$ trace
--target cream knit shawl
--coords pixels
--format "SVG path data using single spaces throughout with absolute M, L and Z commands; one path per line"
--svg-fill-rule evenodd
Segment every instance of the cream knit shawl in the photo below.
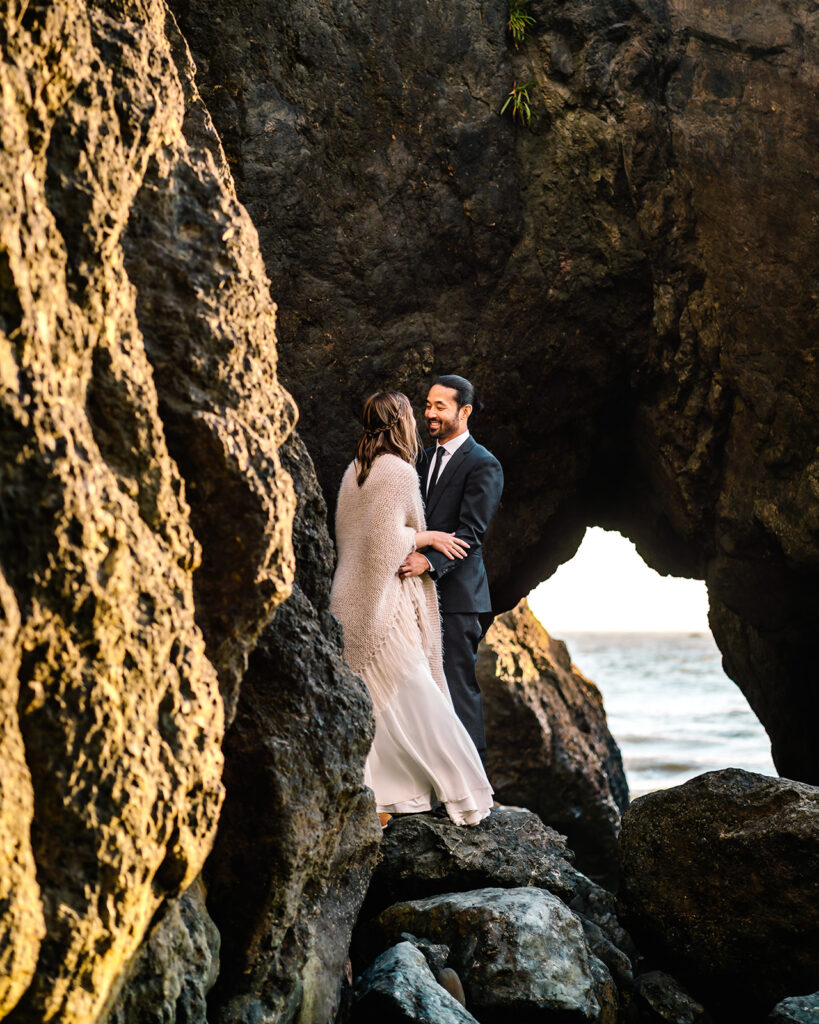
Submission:
M 426 529 L 418 476 L 413 466 L 391 453 L 377 456 L 362 487 L 357 486 L 355 461 L 348 466 L 341 483 L 336 512 L 336 538 L 338 561 L 331 592 L 331 610 L 343 626 L 345 657 L 352 669 L 365 680 L 377 713 L 386 707 L 398 688 L 411 660 L 418 657 L 419 642 L 427 658 L 434 680 L 449 700 L 442 664 L 441 629 L 435 584 L 427 574 L 401 581 L 397 573 L 402 561 L 415 547 L 415 532 Z

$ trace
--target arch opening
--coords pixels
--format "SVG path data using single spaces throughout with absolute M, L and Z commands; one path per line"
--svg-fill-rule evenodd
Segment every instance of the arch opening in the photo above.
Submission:
M 643 561 L 633 544 L 618 533 L 594 527 L 587 530 L 577 554 L 528 595 L 532 611 L 550 633 L 566 642 L 575 665 L 601 690 L 611 732 L 619 745 L 632 798 L 681 783 L 701 773 L 731 766 L 775 776 L 768 736 L 738 686 L 723 672 L 721 655 L 708 625 L 708 600 L 705 582 L 660 575 Z

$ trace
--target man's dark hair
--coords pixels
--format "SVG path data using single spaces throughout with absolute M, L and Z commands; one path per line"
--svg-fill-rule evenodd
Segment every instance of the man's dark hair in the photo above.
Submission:
M 432 386 L 438 385 L 456 391 L 456 401 L 459 410 L 465 405 L 475 406 L 475 395 L 473 385 L 466 379 L 457 375 L 444 375 L 436 378 L 433 382 Z

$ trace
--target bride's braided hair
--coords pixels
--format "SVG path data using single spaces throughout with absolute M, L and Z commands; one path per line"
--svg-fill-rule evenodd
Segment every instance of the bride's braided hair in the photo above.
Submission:
M 368 476 L 376 456 L 385 453 L 394 454 L 411 464 L 415 463 L 420 447 L 420 443 L 410 402 L 404 394 L 399 392 L 381 392 L 370 396 L 365 402 L 362 413 L 362 424 L 363 430 L 356 449 L 357 473 L 357 482 L 360 487 Z

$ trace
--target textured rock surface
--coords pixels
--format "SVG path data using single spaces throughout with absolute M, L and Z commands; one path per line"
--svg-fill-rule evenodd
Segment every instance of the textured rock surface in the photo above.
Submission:
M 650 971 L 638 977 L 635 982 L 634 1005 L 639 1014 L 639 1024 L 709 1024 L 711 1019 L 702 1005 L 694 999 L 669 975 L 661 971 Z
M 0 565 L 8 587 L 3 590 L 4 726 L 3 839 L 13 893 L 0 909 L 4 977 L 0 996 L 13 1021 L 92 1022 L 163 902 L 191 884 L 211 846 L 222 797 L 223 698 L 232 696 L 243 652 L 289 588 L 293 560 L 288 541 L 293 489 L 277 465 L 276 448 L 292 424 L 292 404 L 275 379 L 274 314 L 254 229 L 235 198 L 218 140 L 192 84 L 192 64 L 165 6 L 155 0 L 9 5 L 0 33 L 0 131 Z M 209 480 L 245 488 L 245 500 L 213 507 L 205 530 L 197 493 Z M 229 548 L 236 526 L 228 514 L 254 520 L 229 565 L 216 559 L 216 542 Z M 240 601 L 232 584 L 235 571 L 245 587 Z
M 218 975 L 220 936 L 206 910 L 204 887 L 200 878 L 177 899 L 168 901 L 163 908 L 161 918 L 152 928 L 129 968 L 127 977 L 109 1012 L 99 1019 L 102 1024 L 208 1024 L 206 998 Z
M 548 824 L 566 835 L 583 871 L 613 888 L 617 873 L 617 841 L 621 813 L 628 804 L 628 790 L 619 749 L 608 729 L 600 691 L 573 666 L 565 644 L 550 637 L 523 600 L 516 608 L 495 620 L 479 649 L 477 674 L 484 700 L 488 748 L 488 772 L 499 802 L 528 807 Z
M 474 1017 L 437 982 L 422 953 L 406 940 L 384 952 L 356 983 L 356 1002 L 353 1020 L 354 1024 L 386 1024 L 390 1022 L 420 1022 L 426 1024 L 476 1024 Z
M 651 794 L 635 802 L 624 817 L 621 839 L 622 865 L 620 898 L 626 919 L 640 947 L 649 949 L 708 1003 L 759 1014 L 789 993 L 815 990 L 819 981 L 819 880 L 815 868 L 819 854 L 819 790 L 806 785 L 731 769 L 702 775 L 680 787 Z
M 819 1019 L 819 992 L 810 995 L 795 997 L 789 997 L 777 1003 L 768 1018 L 770 1024 L 812 1024 Z
M 506 36 L 504 0 L 421 5 L 409 0 L 363 5 L 341 0 L 256 0 L 216 11 L 204 0 L 172 0 L 197 59 L 204 95 L 229 153 L 239 192 L 257 226 L 281 319 L 283 374 L 302 408 L 301 427 L 327 495 L 334 495 L 354 439 L 361 398 L 378 387 L 400 387 L 420 401 L 431 373 L 456 370 L 476 379 L 488 404 L 474 431 L 504 463 L 507 491 L 486 553 L 499 607 L 508 608 L 573 554 L 588 523 L 621 529 L 656 569 L 708 580 L 712 626 L 727 664 L 772 736 L 775 761 L 783 774 L 819 783 L 819 754 L 809 725 L 819 717 L 817 689 L 808 682 L 819 656 L 815 631 L 819 562 L 816 321 L 817 232 L 815 164 L 817 36 L 812 0 L 706 3 L 702 0 L 587 0 L 570 4 L 531 0 L 535 26 L 517 51 Z M 530 132 L 497 113 L 514 80 L 527 83 L 538 118 Z
M 0 1019 L 13 1007 L 31 982 L 36 967 L 39 948 L 45 930 L 42 907 L 30 839 L 30 830 L 33 813 L 33 794 L 17 712 L 19 653 L 17 642 L 20 625 L 20 614 L 12 591 L 0 574 L 0 758 L 3 764 L 0 779 L 0 855 L 2 862 L 0 873 L 0 994 Z
M 589 1020 L 601 1020 L 601 1006 L 594 988 L 598 987 L 609 1002 L 611 979 L 599 960 L 593 971 L 592 962 L 597 959 L 589 951 L 579 919 L 553 894 L 537 888 L 507 889 L 488 888 L 395 904 L 379 916 L 376 926 L 387 943 L 405 930 L 450 946 L 450 964 L 456 968 L 466 991 L 467 1005 L 482 1022 L 508 1021 L 511 1011 L 521 1021 L 540 1019 L 548 1012 Z M 603 984 L 595 984 L 594 972 Z
M 329 614 L 329 587 L 333 555 L 326 529 L 326 510 L 307 454 L 295 435 L 282 448 L 282 461 L 293 477 L 299 500 L 293 531 L 298 571 L 292 595 L 260 638 L 243 681 L 235 719 L 225 739 L 225 803 L 214 850 L 205 867 L 209 908 L 222 934 L 221 974 L 210 999 L 211 1024 L 250 1020 L 323 1024 L 332 1019 L 337 1008 L 350 937 L 377 855 L 381 832 L 370 792 L 363 787 L 363 764 L 372 736 L 371 706 L 366 690 L 341 659 L 338 627 Z
M 490 887 L 514 888 L 531 885 L 547 889 L 562 899 L 569 900 L 591 883 L 572 866 L 572 856 L 564 837 L 544 825 L 536 815 L 525 809 L 498 807 L 479 825 L 467 829 L 456 826 L 448 818 L 419 814 L 395 817 L 384 831 L 380 859 L 368 893 L 367 908 L 372 913 L 380 912 L 392 903 L 443 893 Z

